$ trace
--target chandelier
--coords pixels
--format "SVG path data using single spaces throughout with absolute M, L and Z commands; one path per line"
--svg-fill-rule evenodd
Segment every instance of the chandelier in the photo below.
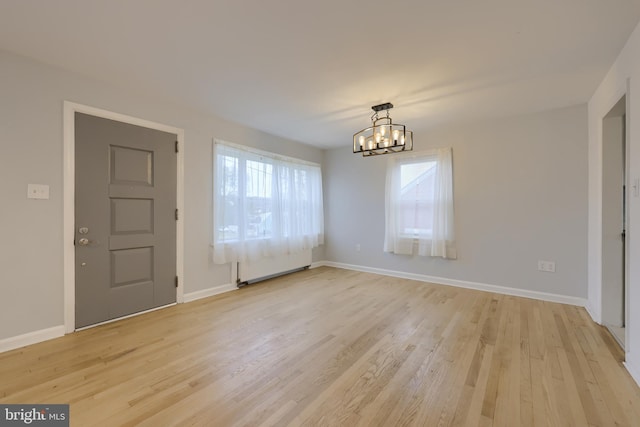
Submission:
M 366 128 L 353 135 L 353 153 L 360 153 L 364 156 L 368 156 L 413 150 L 413 136 L 412 131 L 408 131 L 404 125 L 400 124 L 394 124 L 389 114 L 389 110 L 394 106 L 390 103 L 386 103 L 377 105 L 371 107 L 374 113 L 371 117 L 372 126 Z M 379 117 L 380 111 L 386 111 L 386 116 Z

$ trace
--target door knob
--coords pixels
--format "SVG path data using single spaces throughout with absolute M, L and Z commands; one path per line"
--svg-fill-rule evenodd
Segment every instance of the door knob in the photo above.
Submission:
M 78 240 L 78 244 L 81 246 L 86 246 L 90 243 L 89 239 L 85 238 L 81 238 Z

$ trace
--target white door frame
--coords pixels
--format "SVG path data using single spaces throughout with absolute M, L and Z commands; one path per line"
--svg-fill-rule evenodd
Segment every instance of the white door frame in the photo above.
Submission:
M 63 257 L 64 307 L 64 321 L 65 333 L 72 333 L 75 329 L 75 249 L 74 245 L 75 227 L 75 113 L 78 112 L 161 131 L 176 134 L 180 149 L 177 155 L 177 204 L 180 214 L 176 224 L 176 273 L 179 278 L 178 286 L 176 292 L 176 301 L 181 304 L 184 300 L 184 165 L 184 130 L 134 117 L 72 102 L 64 101 L 63 114 Z
M 601 220 L 599 224 L 600 232 L 600 244 L 601 248 L 604 241 L 604 227 L 603 222 L 607 221 L 612 215 L 605 213 L 604 199 L 605 193 L 610 190 L 604 188 L 604 181 L 607 171 L 604 165 L 607 146 L 611 143 L 610 138 L 605 138 L 605 121 L 609 118 L 617 118 L 624 117 L 623 154 L 624 162 L 621 166 L 624 172 L 622 183 L 625 187 L 625 193 L 626 201 L 623 216 L 626 222 L 618 224 L 627 231 L 628 237 L 622 240 L 623 256 L 622 261 L 623 271 L 622 296 L 624 303 L 622 322 L 625 326 L 625 336 L 624 342 L 628 343 L 628 330 L 627 326 L 629 317 L 628 285 L 629 281 L 629 246 L 630 236 L 628 229 L 630 208 L 629 197 L 631 187 L 629 176 L 630 158 L 629 103 L 628 89 L 601 119 L 602 140 L 600 154 L 600 166 L 601 174 L 599 207 Z M 605 282 L 601 273 L 605 270 L 605 265 L 608 261 L 608 255 L 601 249 L 600 256 L 600 315 L 601 319 L 599 323 L 606 327 L 610 327 L 611 315 L 609 311 L 605 312 L 605 306 L 612 301 L 610 296 L 605 297 Z M 614 110 L 623 98 L 625 99 L 624 114 Z M 618 194 L 622 194 L 619 188 L 616 188 Z M 624 350 L 625 344 L 620 343 Z M 618 340 L 613 331 L 612 335 Z
M 624 86 L 617 87 L 607 101 L 606 107 L 601 111 L 589 112 L 590 118 L 594 120 L 594 127 L 589 129 L 590 137 L 589 143 L 594 145 L 589 147 L 589 166 L 588 213 L 589 217 L 588 234 L 587 274 L 588 286 L 588 303 L 585 307 L 594 321 L 602 326 L 602 317 L 603 293 L 602 270 L 603 257 L 602 248 L 602 223 L 603 153 L 603 119 L 619 101 L 622 97 L 626 96 L 626 146 L 627 153 L 626 166 L 629 172 L 630 159 L 629 155 L 630 141 L 629 111 L 631 95 L 630 79 L 626 79 Z M 629 283 L 630 285 L 628 250 L 630 246 L 630 236 L 629 232 L 625 243 L 627 252 L 626 256 L 625 293 Z M 628 321 L 628 299 L 626 299 L 625 315 Z M 630 205 L 628 197 L 627 202 L 627 219 L 629 219 Z M 629 329 L 627 324 L 626 333 L 626 338 L 629 339 Z

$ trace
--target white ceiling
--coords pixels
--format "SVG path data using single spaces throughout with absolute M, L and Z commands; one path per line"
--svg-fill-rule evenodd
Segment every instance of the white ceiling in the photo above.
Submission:
M 188 105 L 264 131 L 321 147 L 350 146 L 353 133 L 369 125 L 370 106 L 388 101 L 393 103 L 392 117 L 415 131 L 453 122 L 506 116 L 587 102 L 640 18 L 640 0 L 400 0 L 384 2 L 380 0 L 261 0 L 0 0 L 0 48 L 121 86 L 155 94 L 183 105 Z

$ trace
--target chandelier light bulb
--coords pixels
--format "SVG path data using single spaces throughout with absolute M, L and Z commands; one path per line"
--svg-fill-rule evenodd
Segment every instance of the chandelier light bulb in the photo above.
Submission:
M 360 147 L 363 147 L 365 142 L 365 138 L 364 135 L 361 135 L 359 138 L 359 143 Z

